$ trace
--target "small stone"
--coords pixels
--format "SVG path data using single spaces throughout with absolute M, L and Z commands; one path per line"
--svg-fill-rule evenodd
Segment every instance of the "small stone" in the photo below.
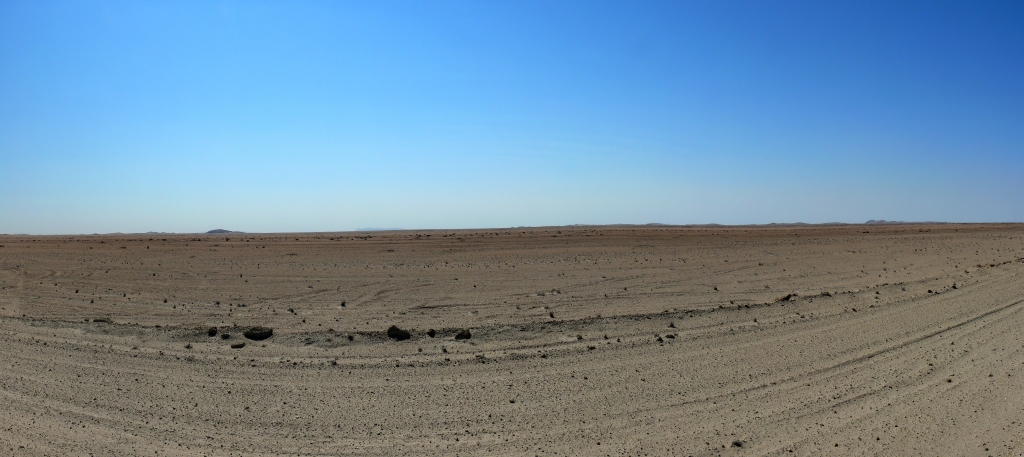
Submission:
M 245 347 L 246 343 L 244 342 L 237 342 L 239 343 L 234 343 L 229 346 L 233 349 L 240 349 Z
M 458 340 L 462 340 L 469 339 L 472 337 L 471 332 L 467 329 L 463 329 L 458 333 L 456 334 L 455 339 Z
M 218 331 L 216 327 L 210 327 L 207 332 L 207 333 L 209 337 L 213 337 L 217 335 Z

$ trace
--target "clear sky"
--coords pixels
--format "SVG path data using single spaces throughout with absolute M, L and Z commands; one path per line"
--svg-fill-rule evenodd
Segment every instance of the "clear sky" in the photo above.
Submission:
M 1024 2 L 710 1 L 691 2 L 429 1 L 390 2 L 28 1 L 0 0 L 0 233 L 193 232 L 221 228 L 251 232 L 350 230 L 363 227 L 454 228 L 620 223 L 677 223 L 862 222 L 869 219 L 920 221 L 1024 221 Z

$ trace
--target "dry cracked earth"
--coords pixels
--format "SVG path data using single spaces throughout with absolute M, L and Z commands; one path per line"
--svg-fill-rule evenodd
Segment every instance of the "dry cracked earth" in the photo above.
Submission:
M 0 237 L 0 454 L 5 455 L 813 455 L 1024 455 L 1024 225 L 935 225 L 707 227 L 629 226 L 360 233 Z M 256 326 L 273 330 L 267 335 L 244 334 Z

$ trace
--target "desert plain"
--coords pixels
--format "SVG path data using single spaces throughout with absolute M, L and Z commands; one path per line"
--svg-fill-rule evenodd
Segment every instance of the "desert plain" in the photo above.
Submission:
M 0 236 L 0 455 L 633 455 L 1024 455 L 1024 224 L 899 224 L 720 227 L 620 226 L 283 234 Z

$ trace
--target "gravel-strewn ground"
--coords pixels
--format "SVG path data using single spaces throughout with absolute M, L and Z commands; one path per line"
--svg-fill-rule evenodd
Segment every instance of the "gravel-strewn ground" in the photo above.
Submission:
M 0 238 L 0 455 L 959 455 L 1024 455 L 1024 225 L 886 225 L 876 226 L 676 227 L 604 227 L 256 235 L 150 235 Z M 273 328 L 273 335 L 259 341 L 242 335 L 254 326 Z M 388 338 L 391 325 L 409 332 L 408 340 Z

